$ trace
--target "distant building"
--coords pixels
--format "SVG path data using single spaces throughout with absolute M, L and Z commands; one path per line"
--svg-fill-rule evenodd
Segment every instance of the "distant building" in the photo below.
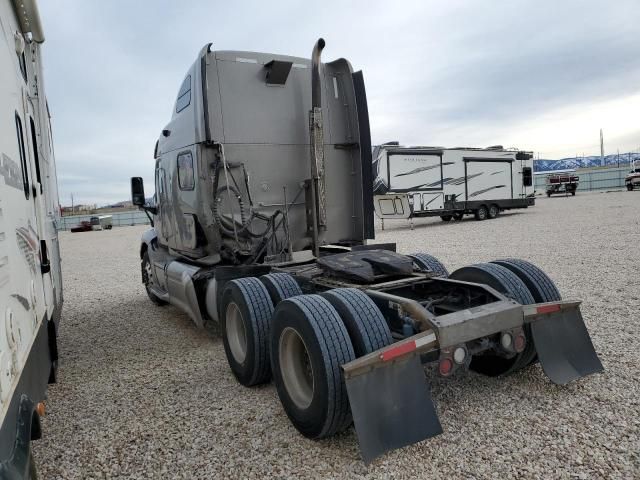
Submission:
M 61 211 L 63 214 L 68 213 L 84 213 L 92 211 L 96 209 L 96 204 L 87 204 L 85 205 L 81 204 L 79 205 L 74 205 L 73 207 L 69 206 L 65 206 L 61 207 Z

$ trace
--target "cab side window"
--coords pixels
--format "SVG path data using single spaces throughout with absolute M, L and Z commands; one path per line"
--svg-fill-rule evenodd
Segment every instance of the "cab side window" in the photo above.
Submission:
M 193 158 L 191 152 L 183 152 L 178 155 L 177 160 L 177 168 L 179 188 L 182 190 L 193 190 L 195 185 L 194 169 L 193 164 Z
M 191 75 L 188 75 L 185 79 L 179 90 L 177 99 L 176 104 L 176 113 L 180 112 L 189 106 L 191 98 Z

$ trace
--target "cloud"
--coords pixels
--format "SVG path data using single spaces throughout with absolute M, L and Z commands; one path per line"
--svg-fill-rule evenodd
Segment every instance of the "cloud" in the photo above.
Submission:
M 153 188 L 153 147 L 161 129 L 168 122 L 176 93 L 186 71 L 204 44 L 212 41 L 214 49 L 265 51 L 308 57 L 315 40 L 322 35 L 327 41 L 324 58 L 346 57 L 365 74 L 374 144 L 396 138 L 404 143 L 455 146 L 517 145 L 545 152 L 549 158 L 579 152 L 596 153 L 599 127 L 604 128 L 608 147 L 624 150 L 640 146 L 639 132 L 630 127 L 638 113 L 636 97 L 640 92 L 640 44 L 633 19 L 640 15 L 640 4 L 634 0 L 620 0 L 605 6 L 596 0 L 483 2 L 479 1 L 421 2 L 326 2 L 317 5 L 299 2 L 124 2 L 94 2 L 61 0 L 39 4 L 46 34 L 45 59 L 47 89 L 52 115 L 62 203 L 68 203 L 72 191 L 78 203 L 106 203 L 129 198 L 129 176 L 143 175 L 149 193 Z

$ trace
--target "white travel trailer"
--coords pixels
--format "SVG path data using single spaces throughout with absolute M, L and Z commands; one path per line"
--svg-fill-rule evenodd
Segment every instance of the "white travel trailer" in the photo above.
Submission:
M 373 157 L 374 173 L 374 203 L 377 216 L 382 219 L 408 219 L 421 216 L 440 216 L 444 221 L 459 220 L 466 214 L 474 214 L 477 220 L 494 218 L 503 210 L 533 206 L 535 201 L 532 176 L 533 156 L 530 152 L 507 150 L 499 146 L 484 149 L 474 148 L 405 147 L 393 143 L 376 147 Z
M 47 383 L 55 381 L 57 362 L 56 333 L 63 301 L 59 250 L 56 226 L 60 214 L 48 107 L 44 91 L 41 47 L 44 37 L 35 0 L 0 0 L 0 295 L 0 478 L 35 478 L 35 471 L 30 441 L 41 436 L 40 417 L 43 413 Z

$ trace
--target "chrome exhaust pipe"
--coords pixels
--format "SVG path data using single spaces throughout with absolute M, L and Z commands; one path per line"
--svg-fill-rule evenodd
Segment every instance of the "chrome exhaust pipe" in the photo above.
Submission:
M 313 249 L 315 256 L 319 258 L 320 228 L 326 228 L 326 209 L 324 167 L 324 151 L 323 124 L 321 103 L 322 97 L 319 67 L 321 54 L 326 42 L 320 37 L 314 46 L 311 57 L 312 107 L 309 113 L 310 157 L 311 177 L 310 181 L 311 195 L 311 206 L 310 204 L 312 227 Z
M 321 108 L 321 100 L 322 96 L 321 91 L 320 78 L 319 69 L 321 54 L 325 46 L 325 41 L 320 37 L 314 46 L 311 57 L 312 67 L 311 76 L 312 74 L 312 108 Z

